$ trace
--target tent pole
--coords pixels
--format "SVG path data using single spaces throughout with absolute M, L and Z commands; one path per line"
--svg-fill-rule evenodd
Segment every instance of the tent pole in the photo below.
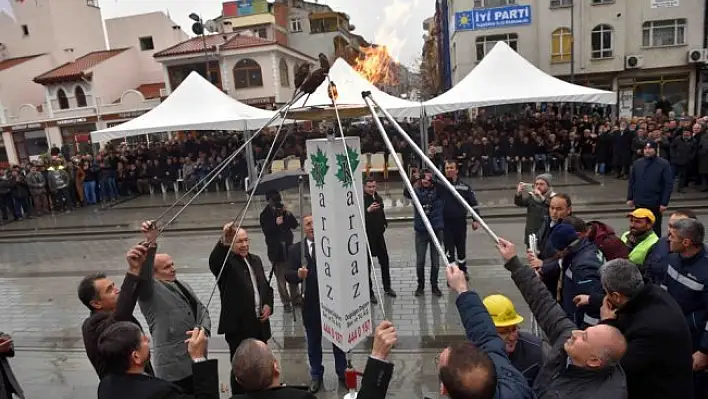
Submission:
M 252 141 L 248 139 L 250 139 L 250 133 L 247 128 L 247 121 L 244 120 L 244 138 L 247 144 L 245 150 L 246 157 L 248 170 L 249 183 L 253 183 L 256 176 L 256 171 L 253 150 Z

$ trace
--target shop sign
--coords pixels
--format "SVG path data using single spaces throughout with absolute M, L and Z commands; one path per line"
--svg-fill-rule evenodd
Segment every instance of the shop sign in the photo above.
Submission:
M 56 121 L 57 125 L 70 125 L 83 123 L 87 122 L 87 118 L 75 118 L 71 119 L 68 119 Z
M 510 6 L 493 8 L 468 10 L 455 13 L 455 31 L 468 31 L 489 29 L 502 28 L 512 26 L 531 25 L 531 5 L 514 5 Z
M 260 105 L 273 104 L 275 101 L 275 97 L 259 97 L 257 98 L 252 98 L 243 100 L 244 103 L 251 105 Z
M 126 112 L 118 114 L 119 119 L 130 119 L 138 117 L 148 112 L 149 111 L 142 110 L 144 111 L 134 111 Z
M 632 89 L 626 89 L 619 92 L 619 109 L 618 113 L 620 118 L 631 118 L 633 113 L 633 106 L 634 94 Z
M 650 0 L 651 2 L 651 8 L 659 8 L 678 7 L 679 5 L 679 0 Z
M 11 127 L 11 130 L 16 131 L 27 130 L 31 130 L 42 129 L 44 124 L 40 123 L 30 123 L 32 124 L 28 124 L 16 125 Z

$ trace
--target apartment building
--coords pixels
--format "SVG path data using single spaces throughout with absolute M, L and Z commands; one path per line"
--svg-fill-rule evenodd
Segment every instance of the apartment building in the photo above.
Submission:
M 705 3 L 696 1 L 664 0 L 629 1 L 609 0 L 439 0 L 442 19 L 447 22 L 447 30 L 443 25 L 441 35 L 450 42 L 444 57 L 449 58 L 450 68 L 441 63 L 442 74 L 448 76 L 452 84 L 460 81 L 486 54 L 499 41 L 505 41 L 528 60 L 549 74 L 587 86 L 618 92 L 618 113 L 622 116 L 653 114 L 655 102 L 664 97 L 670 101 L 677 115 L 701 113 L 702 69 L 708 59 L 705 47 Z

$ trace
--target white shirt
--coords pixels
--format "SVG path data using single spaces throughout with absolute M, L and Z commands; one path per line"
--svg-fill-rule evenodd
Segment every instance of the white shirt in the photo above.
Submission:
M 260 317 L 261 313 L 261 308 L 260 297 L 257 280 L 254 272 L 250 264 L 247 259 L 248 258 L 243 258 L 246 265 L 248 269 L 249 276 L 251 280 L 252 285 L 254 294 L 255 309 L 257 317 Z
M 313 251 L 314 241 L 312 241 L 308 239 L 306 239 L 307 249 L 308 247 L 308 253 L 309 253 L 311 258 L 313 259 L 315 258 L 314 254 L 315 255 Z

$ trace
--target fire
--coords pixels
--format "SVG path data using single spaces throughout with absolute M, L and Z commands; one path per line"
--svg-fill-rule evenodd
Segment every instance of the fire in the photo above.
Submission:
M 398 64 L 389 53 L 386 46 L 377 46 L 373 45 L 369 47 L 360 47 L 362 55 L 355 60 L 354 69 L 362 75 L 367 80 L 375 85 L 396 85 L 398 82 Z

